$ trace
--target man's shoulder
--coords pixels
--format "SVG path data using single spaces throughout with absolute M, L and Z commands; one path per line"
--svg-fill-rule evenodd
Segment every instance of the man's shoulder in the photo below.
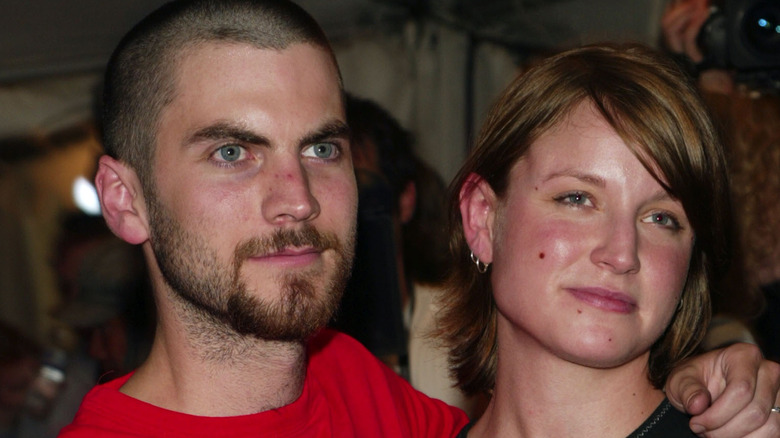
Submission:
M 132 373 L 93 387 L 84 398 L 73 422 L 62 430 L 58 436 L 60 438 L 93 437 L 126 437 L 139 436 L 130 428 L 122 429 L 113 424 L 109 428 L 105 422 L 113 416 L 105 414 L 112 412 L 121 412 L 129 408 L 125 402 L 131 399 L 118 391 L 121 387 L 130 377 Z
M 383 373 L 390 370 L 366 348 L 360 342 L 348 335 L 333 329 L 322 329 L 308 341 L 309 371 L 311 372 L 323 367 L 328 369 L 328 374 L 342 370 L 348 370 L 349 373 L 362 370 L 369 373 Z
M 342 387 L 354 381 L 361 383 L 370 393 L 376 395 L 381 387 L 388 389 L 392 394 L 404 393 L 406 397 L 419 398 L 429 398 L 413 388 L 408 381 L 403 378 L 381 361 L 358 341 L 348 335 L 332 329 L 324 329 L 311 338 L 308 345 L 308 353 L 307 380 L 316 380 L 326 386 Z M 371 381 L 371 385 L 364 384 Z
M 128 431 L 124 431 L 103 429 L 85 425 L 85 426 L 71 424 L 63 429 L 57 436 L 57 438 L 139 438 L 144 435 L 139 435 Z
M 341 400 L 345 403 L 357 407 L 367 402 L 380 400 L 387 403 L 401 403 L 403 398 L 417 398 L 423 395 L 412 389 L 410 385 L 373 355 L 354 338 L 334 330 L 327 329 L 321 331 L 309 341 L 309 360 L 306 379 L 315 397 L 321 395 L 331 400 Z
M 303 393 L 299 399 L 289 405 L 274 410 L 246 416 L 219 418 L 194 416 L 164 410 L 131 398 L 120 392 L 122 380 L 97 387 L 86 398 L 73 424 L 62 431 L 62 438 L 99 437 L 166 436 L 255 436 L 258 430 L 285 436 L 342 436 L 346 437 L 369 436 L 452 436 L 467 422 L 463 413 L 437 400 L 430 399 L 417 391 L 378 360 L 357 341 L 344 334 L 330 330 L 322 330 L 309 340 L 309 361 Z
M 311 397 L 316 400 L 326 400 L 331 414 L 344 418 L 349 417 L 353 423 L 360 424 L 360 430 L 371 430 L 386 436 L 454 436 L 467 421 L 465 414 L 458 409 L 447 405 L 439 400 L 432 399 L 417 390 L 374 356 L 356 340 L 342 333 L 331 330 L 323 330 L 311 339 L 309 346 L 310 358 L 307 375 L 307 383 L 311 391 Z
M 348 335 L 339 331 L 330 328 L 326 328 L 319 331 L 308 340 L 308 347 L 310 355 L 325 353 L 329 353 L 336 350 L 343 350 L 352 351 L 358 354 L 366 353 L 371 354 L 360 342 Z

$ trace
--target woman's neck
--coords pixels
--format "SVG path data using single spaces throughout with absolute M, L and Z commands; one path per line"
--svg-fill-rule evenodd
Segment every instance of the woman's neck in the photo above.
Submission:
M 488 408 L 469 434 L 469 438 L 509 436 L 516 437 L 573 436 L 625 437 L 637 428 L 655 409 L 664 398 L 662 391 L 653 387 L 647 376 L 647 353 L 640 356 L 620 366 L 600 369 L 581 365 L 558 357 L 540 346 L 502 348 L 498 357 L 497 378 L 494 393 Z

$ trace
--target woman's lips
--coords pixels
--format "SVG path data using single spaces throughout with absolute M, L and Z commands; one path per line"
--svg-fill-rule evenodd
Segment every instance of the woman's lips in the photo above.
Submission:
M 613 312 L 627 314 L 633 312 L 636 308 L 636 301 L 631 297 L 623 293 L 610 291 L 610 290 L 599 288 L 569 288 L 567 291 L 580 301 L 600 309 Z

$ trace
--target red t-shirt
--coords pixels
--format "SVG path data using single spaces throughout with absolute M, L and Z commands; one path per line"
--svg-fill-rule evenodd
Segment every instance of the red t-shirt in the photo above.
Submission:
M 283 407 L 255 414 L 230 417 L 207 417 L 190 415 L 164 409 L 138 400 L 119 392 L 119 388 L 129 379 L 129 375 L 98 386 L 87 394 L 72 424 L 62 430 L 60 437 L 138 437 L 145 436 L 168 437 L 353 437 L 454 437 L 468 421 L 463 412 L 438 400 L 432 399 L 413 389 L 409 384 L 380 362 L 356 341 L 346 335 L 330 330 L 323 330 L 309 342 L 309 360 L 303 392 L 295 402 Z

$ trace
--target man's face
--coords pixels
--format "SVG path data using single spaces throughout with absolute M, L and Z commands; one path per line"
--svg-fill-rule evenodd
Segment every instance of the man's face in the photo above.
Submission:
M 204 43 L 186 51 L 178 66 L 175 99 L 164 109 L 159 123 L 154 170 L 154 193 L 148 200 L 151 245 L 166 287 L 189 303 L 198 315 L 229 326 L 238 333 L 279 340 L 301 340 L 326 323 L 338 305 L 353 257 L 357 196 L 338 74 L 327 52 L 310 44 L 295 44 L 282 51 L 258 49 L 245 44 Z

